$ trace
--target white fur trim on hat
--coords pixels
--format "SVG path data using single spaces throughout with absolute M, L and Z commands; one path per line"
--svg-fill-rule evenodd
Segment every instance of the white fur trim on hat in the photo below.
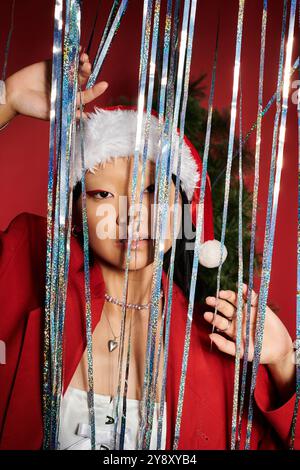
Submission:
M 137 123 L 137 111 L 120 109 L 108 110 L 96 108 L 94 113 L 89 114 L 87 119 L 84 123 L 84 148 L 85 166 L 87 170 L 94 170 L 99 163 L 103 163 L 109 161 L 113 158 L 134 155 Z M 181 173 L 180 178 L 182 188 L 185 192 L 189 201 L 191 201 L 195 187 L 200 176 L 198 171 L 197 164 L 187 144 L 183 142 L 181 158 Z M 148 159 L 154 162 L 156 161 L 158 141 L 159 141 L 158 120 L 153 114 L 151 118 Z M 81 178 L 81 168 L 80 145 L 77 135 L 77 140 L 74 169 L 75 175 L 75 185 Z M 174 155 L 173 166 L 173 173 L 177 174 L 177 168 L 178 152 Z

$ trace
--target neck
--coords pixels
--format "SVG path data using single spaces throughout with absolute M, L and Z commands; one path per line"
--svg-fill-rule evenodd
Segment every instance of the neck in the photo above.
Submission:
M 153 269 L 153 263 L 144 268 L 137 270 L 132 270 L 128 271 L 128 280 L 127 303 L 146 304 L 150 301 L 151 296 L 151 292 Z M 99 260 L 102 272 L 106 287 L 106 292 L 113 297 L 122 300 L 123 298 L 123 291 L 125 279 L 125 270 L 118 269 Z

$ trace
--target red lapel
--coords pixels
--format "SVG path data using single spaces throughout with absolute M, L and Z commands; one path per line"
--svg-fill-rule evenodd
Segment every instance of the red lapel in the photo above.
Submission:
M 86 347 L 85 306 L 83 251 L 77 239 L 73 237 L 71 239 L 71 253 L 67 301 L 66 307 L 64 352 L 65 356 L 64 392 L 66 391 Z M 169 449 L 173 438 L 172 429 L 174 428 L 176 407 L 174 407 L 178 382 L 178 369 L 176 368 L 177 358 L 181 356 L 178 347 L 178 334 L 182 329 L 182 323 L 179 331 L 176 325 L 178 321 L 180 321 L 176 297 L 181 296 L 179 302 L 183 303 L 185 298 L 174 282 L 173 287 L 172 316 L 168 366 L 167 375 L 167 387 L 166 391 L 167 401 L 167 440 L 166 445 Z M 100 320 L 104 301 L 105 283 L 100 266 L 97 264 L 90 265 L 90 283 L 91 299 L 92 321 L 92 330 L 94 330 Z M 162 285 L 164 294 L 167 303 L 167 293 L 168 281 L 167 274 L 162 270 Z M 176 331 L 177 340 L 174 344 L 173 340 Z
M 65 370 L 64 381 L 64 392 L 65 392 L 73 376 L 86 347 L 85 299 L 84 274 L 84 266 L 83 251 L 78 241 L 75 237 L 71 237 L 71 252 L 67 299 L 66 306 L 64 352 Z M 92 323 L 92 330 L 94 330 L 100 320 L 104 302 L 105 284 L 101 269 L 97 264 L 90 265 L 90 285 L 91 301 Z

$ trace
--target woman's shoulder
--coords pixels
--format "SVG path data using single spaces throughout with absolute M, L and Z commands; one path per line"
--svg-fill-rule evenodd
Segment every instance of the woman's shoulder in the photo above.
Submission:
M 0 231 L 0 240 L 1 270 L 5 273 L 7 268 L 15 258 L 20 264 L 23 258 L 39 258 L 42 253 L 44 253 L 46 245 L 47 223 L 46 218 L 32 213 L 23 212 L 14 217 L 4 231 Z
M 46 236 L 47 222 L 46 218 L 42 216 L 31 213 L 26 212 L 22 212 L 13 218 L 8 225 L 4 231 L 0 231 L 1 242 L 9 243 L 8 242 L 14 243 L 14 246 L 24 243 L 28 238 L 31 242 L 40 241 Z
M 27 212 L 22 212 L 14 217 L 9 223 L 6 228 L 0 232 L 2 234 L 16 235 L 20 232 L 24 233 L 24 236 L 29 230 L 33 229 L 38 230 L 42 230 L 46 228 L 46 218 L 42 216 L 35 214 Z

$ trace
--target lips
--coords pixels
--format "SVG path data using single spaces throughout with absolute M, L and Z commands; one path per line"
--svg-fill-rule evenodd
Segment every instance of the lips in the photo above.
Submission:
M 147 236 L 140 236 L 142 237 L 132 238 L 132 242 L 135 242 L 143 240 L 147 240 L 151 239 Z M 118 242 L 121 243 L 128 243 L 128 239 L 126 238 L 122 239 L 119 239 Z
M 147 240 L 150 238 L 146 237 L 144 238 L 136 238 L 132 239 L 132 242 L 136 242 L 142 240 Z M 119 239 L 119 242 L 124 243 L 122 242 L 126 242 L 127 244 L 128 240 L 129 239 Z
M 139 237 L 141 238 L 136 238 L 132 239 L 131 246 L 133 248 L 135 248 L 149 241 L 151 239 L 148 237 Z M 117 242 L 117 244 L 124 246 L 127 246 L 128 244 L 128 239 L 119 239 Z

